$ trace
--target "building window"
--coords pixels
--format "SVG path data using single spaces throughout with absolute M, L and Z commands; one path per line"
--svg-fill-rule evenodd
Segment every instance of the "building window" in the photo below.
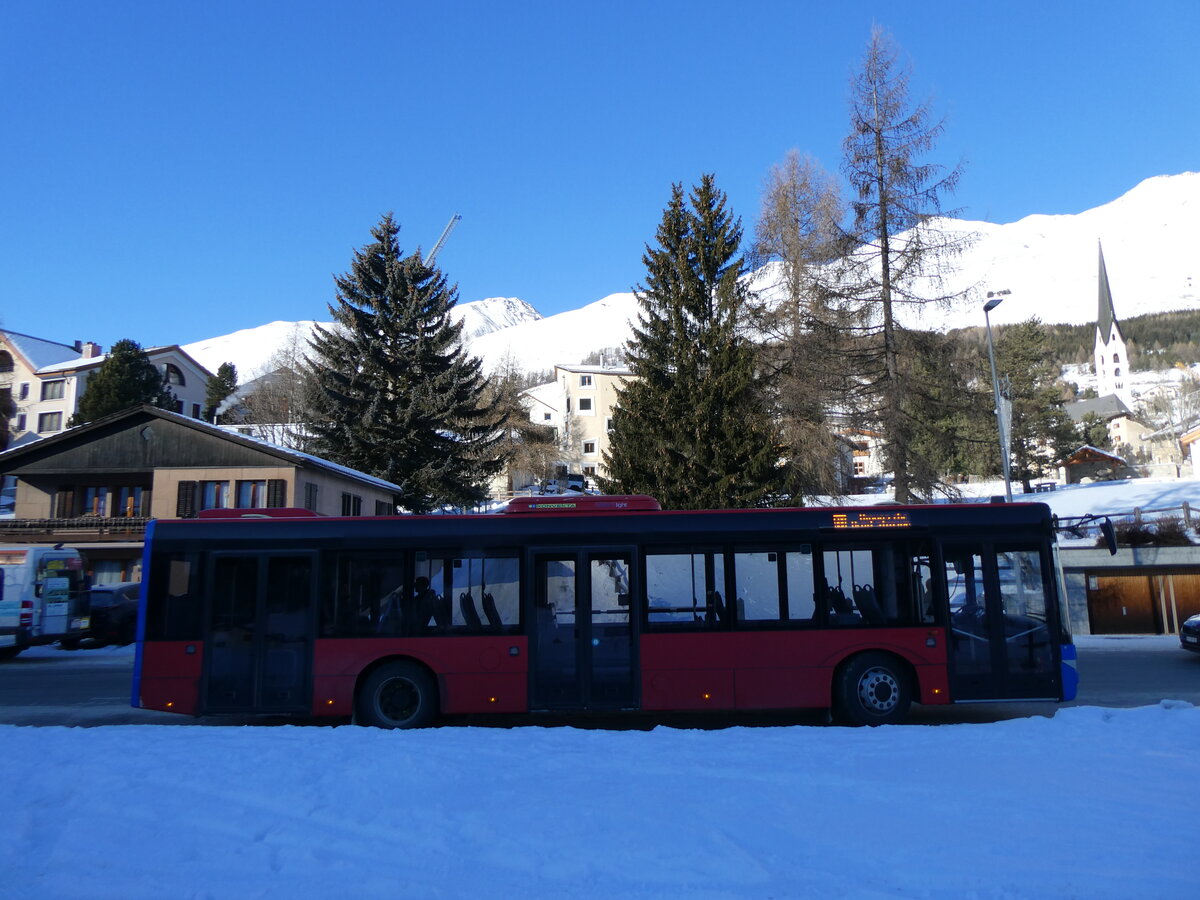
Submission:
M 593 387 L 593 379 L 592 375 L 586 374 L 580 375 L 580 387 Z
M 42 413 L 38 418 L 38 433 L 44 433 L 56 432 L 62 430 L 62 412 Z
M 314 511 L 317 509 L 317 501 L 318 485 L 314 483 L 305 483 L 304 504 L 305 508 Z
M 97 516 L 102 517 L 106 515 L 106 507 L 109 489 L 104 487 L 92 487 L 83 488 L 81 513 L 86 516 Z
M 380 500 L 375 500 L 375 516 L 389 516 L 394 515 L 394 510 L 389 502 Z
M 1121 371 L 1119 367 L 1118 367 L 1114 369 L 1114 377 L 1118 377 L 1119 378 L 1121 374 Z
M 18 398 L 20 400 L 28 400 L 30 384 L 26 382 L 20 383 Z
M 186 381 L 182 372 L 178 367 L 170 363 L 166 363 L 163 368 L 164 374 L 164 382 L 170 385 L 186 386 Z
M 582 447 L 582 452 L 586 455 L 592 455 L 596 453 L 596 441 L 584 441 Z
M 43 382 L 41 388 L 41 400 L 45 401 L 47 400 L 60 399 L 64 398 L 65 380 L 56 380 L 52 381 Z
M 1112 361 L 1115 363 L 1120 363 L 1119 354 L 1115 353 L 1114 352 Z
M 543 421 L 548 422 L 552 420 L 552 413 L 547 412 L 543 414 Z
M 229 483 L 225 481 L 201 481 L 201 500 L 200 509 L 213 509 L 226 508 L 228 504 Z
M 144 516 L 148 514 L 148 507 L 149 491 L 137 486 L 132 487 L 126 486 L 118 489 L 114 504 L 113 517 L 133 517 Z
M 613 418 L 609 416 L 606 420 L 606 431 L 612 431 L 613 427 Z
M 14 363 L 12 355 L 6 351 L 0 351 L 0 373 L 14 372 Z
M 193 403 L 191 408 L 192 410 L 191 417 L 195 419 L 201 419 L 201 406 L 197 403 Z
M 362 500 L 361 496 L 343 492 L 341 496 L 341 516 L 362 516 Z
M 236 482 L 237 508 L 263 508 L 267 506 L 266 497 L 266 480 L 246 480 Z
M 16 430 L 18 434 L 26 430 L 26 414 L 21 413 L 16 416 Z
M 184 411 L 185 405 L 183 400 L 177 400 L 175 410 L 178 414 L 183 415 Z
M 593 402 L 591 398 L 579 398 L 579 411 L 580 413 L 593 411 Z
M 594 478 L 597 473 L 597 467 L 594 465 L 583 465 L 582 470 L 584 475 L 589 478 Z

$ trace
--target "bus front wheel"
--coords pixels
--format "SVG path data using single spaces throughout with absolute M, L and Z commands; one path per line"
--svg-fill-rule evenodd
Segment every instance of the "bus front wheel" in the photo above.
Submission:
M 854 657 L 841 669 L 836 678 L 834 690 L 834 710 L 839 720 L 850 725 L 866 725 L 895 724 L 905 720 L 912 700 L 912 691 L 908 675 L 904 667 L 896 657 L 880 652 L 867 652 Z
M 412 661 L 397 661 L 383 665 L 370 674 L 361 685 L 356 705 L 356 722 L 362 725 L 386 728 L 417 728 L 431 724 L 437 709 L 437 691 L 435 682 L 427 670 Z

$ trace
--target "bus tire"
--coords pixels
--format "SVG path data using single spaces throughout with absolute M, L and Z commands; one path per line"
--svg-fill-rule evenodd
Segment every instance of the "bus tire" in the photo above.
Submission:
M 356 702 L 356 724 L 385 728 L 418 728 L 430 725 L 437 711 L 438 703 L 436 683 L 427 670 L 415 662 L 403 660 L 385 664 L 370 673 L 360 686 Z
M 881 652 L 865 652 L 852 658 L 836 673 L 834 689 L 834 710 L 836 718 L 842 723 L 857 726 L 871 726 L 900 723 L 906 718 L 912 701 L 912 688 L 907 670 L 895 656 Z
M 11 660 L 16 658 L 17 655 L 21 653 L 24 648 L 12 646 L 0 648 L 0 662 Z

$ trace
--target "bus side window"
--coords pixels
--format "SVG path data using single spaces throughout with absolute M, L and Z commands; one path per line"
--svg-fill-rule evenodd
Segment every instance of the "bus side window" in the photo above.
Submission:
M 648 552 L 645 556 L 646 623 L 652 628 L 660 627 L 670 630 L 701 630 L 721 627 L 728 622 L 729 606 L 723 597 L 724 583 L 723 555 L 718 552 L 685 552 Z
M 779 580 L 779 568 L 782 554 L 777 552 L 743 552 L 734 553 L 734 570 L 737 594 L 738 623 L 751 622 L 778 622 L 781 618 Z

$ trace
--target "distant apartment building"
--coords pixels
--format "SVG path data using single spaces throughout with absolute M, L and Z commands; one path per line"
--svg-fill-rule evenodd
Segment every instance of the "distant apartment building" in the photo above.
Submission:
M 8 424 L 7 442 L 0 442 L 0 446 L 14 447 L 62 432 L 76 410 L 89 378 L 107 358 L 98 344 L 80 341 L 66 344 L 0 329 L 0 400 L 11 399 L 14 410 Z M 204 406 L 207 381 L 212 374 L 176 345 L 150 348 L 145 351 L 177 399 L 176 412 L 191 418 L 200 418 Z
M 576 473 L 591 479 L 604 475 L 603 454 L 608 448 L 613 412 L 617 405 L 619 389 L 632 375 L 630 368 L 559 364 L 554 367 L 554 381 L 527 390 L 523 395 L 532 422 L 554 427 L 559 438 L 560 450 L 559 470 L 561 474 Z

